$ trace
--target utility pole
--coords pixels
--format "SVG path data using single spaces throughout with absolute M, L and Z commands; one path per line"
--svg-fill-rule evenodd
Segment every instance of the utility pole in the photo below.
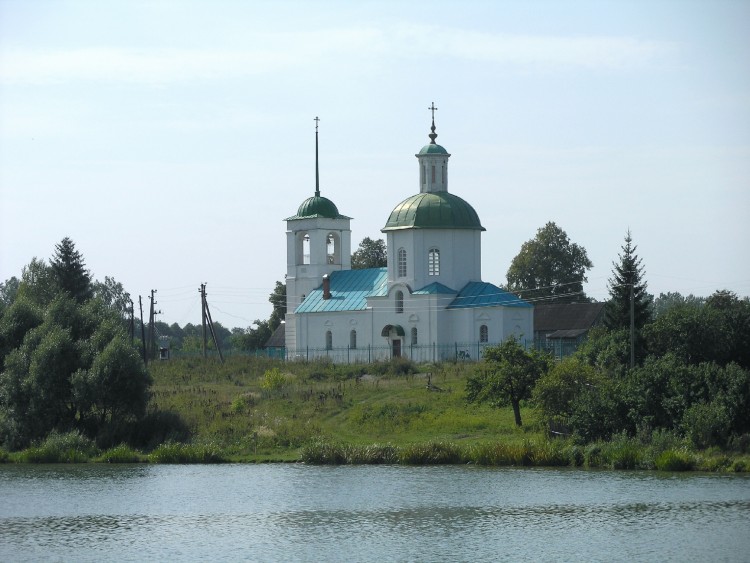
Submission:
M 130 306 L 129 311 L 130 315 L 129 322 L 129 332 L 131 345 L 134 339 L 134 333 L 135 329 L 134 324 L 134 303 L 132 299 L 130 299 Z
M 205 289 L 206 283 L 202 284 L 199 290 L 201 295 L 202 317 L 202 345 L 203 357 L 207 359 L 207 343 L 206 310 L 206 302 Z
M 161 311 L 156 311 L 155 308 L 156 303 L 154 295 L 158 290 L 151 290 L 150 302 L 149 333 L 149 356 L 152 360 L 156 358 L 156 349 L 157 345 L 156 340 L 155 315 L 161 314 Z
M 635 312 L 634 291 L 634 284 L 631 279 L 630 288 L 630 368 L 633 369 L 635 365 L 635 320 L 634 316 Z
M 143 315 L 142 298 L 139 294 L 139 304 L 140 312 L 141 328 L 142 350 L 143 360 L 145 365 L 148 366 L 148 361 L 146 349 L 145 333 L 145 329 L 143 319 Z
M 202 284 L 200 289 L 202 304 L 202 317 L 203 339 L 203 350 L 204 358 L 207 358 L 207 326 L 210 331 L 214 344 L 219 354 L 220 359 L 223 364 L 224 360 L 215 331 L 206 297 L 206 290 L 205 292 L 206 283 Z

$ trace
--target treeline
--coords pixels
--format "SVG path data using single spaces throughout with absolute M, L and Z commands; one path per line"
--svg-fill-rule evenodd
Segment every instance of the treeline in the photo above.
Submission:
M 65 238 L 56 247 L 55 253 L 49 264 L 35 259 L 24 269 L 22 277 L 2 284 L 0 306 L 0 444 L 9 449 L 23 448 L 55 431 L 64 432 L 77 431 L 106 445 L 127 441 L 150 441 L 149 432 L 144 426 L 151 382 L 143 361 L 128 334 L 121 301 L 123 288 L 108 278 L 102 283 L 93 281 L 71 239 Z
M 593 330 L 588 339 L 571 357 L 557 363 L 537 351 L 526 351 L 517 342 L 510 340 L 485 352 L 485 358 L 467 384 L 467 396 L 470 401 L 511 404 L 516 412 L 516 424 L 521 424 L 519 408 L 521 401 L 529 401 L 539 409 L 542 420 L 552 433 L 571 436 L 580 443 L 609 440 L 618 435 L 638 437 L 646 443 L 669 436 L 688 439 L 695 448 L 728 447 L 745 452 L 750 450 L 750 300 L 726 291 L 718 291 L 706 299 L 684 298 L 678 294 L 662 295 L 652 313 L 655 319 L 643 325 L 633 340 L 629 329 L 606 326 Z M 630 355 L 633 344 L 639 353 Z M 636 364 L 631 367 L 631 357 L 636 357 Z

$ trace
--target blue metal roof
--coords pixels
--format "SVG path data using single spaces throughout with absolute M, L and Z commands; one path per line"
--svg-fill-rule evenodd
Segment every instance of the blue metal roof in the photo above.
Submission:
M 367 269 L 334 271 L 330 276 L 330 286 L 331 298 L 323 299 L 322 285 L 311 292 L 297 308 L 294 313 L 328 312 L 365 310 L 366 306 L 366 300 L 368 296 L 382 296 L 387 295 L 387 268 L 373 268 Z
M 462 289 L 448 308 L 465 308 L 495 306 L 518 307 L 532 307 L 531 304 L 508 292 L 490 283 L 482 282 L 470 282 Z
M 414 292 L 414 294 L 422 295 L 427 294 L 457 294 L 458 292 L 438 282 L 434 282 Z

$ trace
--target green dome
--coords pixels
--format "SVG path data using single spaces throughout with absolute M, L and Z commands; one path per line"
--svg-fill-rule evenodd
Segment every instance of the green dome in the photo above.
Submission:
M 430 192 L 417 194 L 403 201 L 394 208 L 382 232 L 395 230 L 416 228 L 435 229 L 462 229 L 485 230 L 481 225 L 478 215 L 471 205 L 461 198 L 448 192 Z
M 431 154 L 442 154 L 450 156 L 446 149 L 440 145 L 430 143 L 424 146 L 416 156 Z
M 320 196 L 314 196 L 307 199 L 299 206 L 297 214 L 294 218 L 298 219 L 303 218 L 322 217 L 334 219 L 340 217 L 339 211 L 334 203 L 326 197 Z

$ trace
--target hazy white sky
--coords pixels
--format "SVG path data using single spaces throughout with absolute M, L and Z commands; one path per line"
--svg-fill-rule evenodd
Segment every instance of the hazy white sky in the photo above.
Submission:
M 652 294 L 675 291 L 705 296 L 722 287 L 750 296 L 750 4 L 747 0 L 574 2 L 559 1 L 363 2 L 0 0 L 0 281 L 17 275 L 33 257 L 49 259 L 61 238 L 71 236 L 95 277 L 114 276 L 136 298 L 154 289 L 165 322 L 200 322 L 199 284 L 206 282 L 213 318 L 226 326 L 247 326 L 270 315 L 269 293 L 286 272 L 284 221 L 314 189 L 314 116 L 320 116 L 321 189 L 352 222 L 354 249 L 365 235 L 377 239 L 393 206 L 419 190 L 416 152 L 429 141 L 430 103 L 435 101 L 438 142 L 451 152 L 449 189 L 476 207 L 483 225 L 483 280 L 503 285 L 511 260 L 547 221 L 555 221 L 593 260 L 586 292 L 602 301 L 627 228 L 631 228 Z

